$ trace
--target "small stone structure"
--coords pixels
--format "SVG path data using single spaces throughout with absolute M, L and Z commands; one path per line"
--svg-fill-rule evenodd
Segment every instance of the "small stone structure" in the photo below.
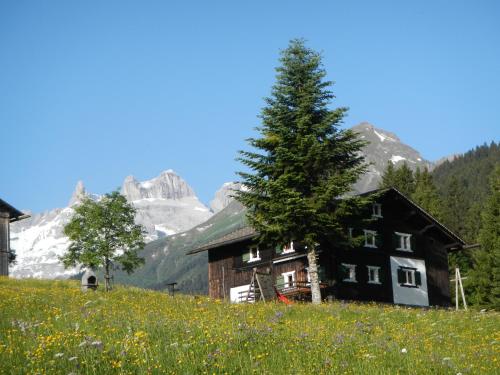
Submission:
M 87 270 L 83 275 L 82 277 L 81 286 L 82 291 L 85 292 L 90 289 L 91 290 L 96 290 L 98 286 L 98 280 L 96 274 L 91 270 Z

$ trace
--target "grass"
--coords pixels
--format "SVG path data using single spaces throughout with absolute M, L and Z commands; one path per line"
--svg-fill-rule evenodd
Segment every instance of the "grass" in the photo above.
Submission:
M 277 303 L 258 303 L 254 305 L 232 305 L 202 297 L 177 296 L 170 297 L 162 293 L 121 286 L 107 294 L 101 291 L 82 293 L 76 282 L 0 279 L 0 374 L 157 374 L 252 374 L 458 374 L 499 373 L 500 314 L 495 312 L 429 310 L 338 302 L 316 306 L 305 304 L 284 305 Z

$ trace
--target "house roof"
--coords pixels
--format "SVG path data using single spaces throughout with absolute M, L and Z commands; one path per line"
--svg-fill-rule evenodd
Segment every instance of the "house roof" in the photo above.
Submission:
M 245 226 L 235 230 L 215 239 L 196 247 L 193 249 L 187 252 L 188 255 L 195 254 L 215 248 L 229 245 L 238 242 L 244 241 L 256 237 L 258 234 L 251 226 Z M 390 193 L 396 194 L 403 198 L 407 203 L 415 208 L 424 216 L 450 238 L 455 246 L 461 248 L 465 246 L 466 242 L 421 207 L 405 195 L 395 188 L 391 187 L 391 188 L 378 189 L 359 194 L 363 196 L 376 194 L 380 194 L 384 195 Z
M 254 237 L 258 234 L 253 228 L 249 226 L 245 226 L 245 227 L 237 229 L 231 232 L 213 240 L 206 243 L 198 247 L 187 252 L 188 255 L 194 254 L 208 250 L 216 247 L 225 246 L 234 243 L 243 241 Z
M 4 200 L 0 199 L 0 212 L 4 212 L 8 213 L 10 218 L 10 222 L 12 222 L 24 219 L 29 217 L 29 215 L 27 215 L 12 206 L 6 202 Z

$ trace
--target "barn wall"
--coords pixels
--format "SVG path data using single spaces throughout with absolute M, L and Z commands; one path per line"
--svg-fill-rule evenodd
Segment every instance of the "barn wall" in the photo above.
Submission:
M 7 213 L 0 212 L 0 276 L 8 276 L 8 257 L 10 249 L 9 228 L 9 214 Z

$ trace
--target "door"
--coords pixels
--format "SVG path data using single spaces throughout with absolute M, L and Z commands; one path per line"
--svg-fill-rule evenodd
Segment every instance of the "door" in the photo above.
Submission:
M 399 257 L 390 257 L 391 267 L 391 274 L 393 290 L 394 303 L 400 304 L 424 306 L 428 306 L 429 304 L 425 262 L 424 260 Z

